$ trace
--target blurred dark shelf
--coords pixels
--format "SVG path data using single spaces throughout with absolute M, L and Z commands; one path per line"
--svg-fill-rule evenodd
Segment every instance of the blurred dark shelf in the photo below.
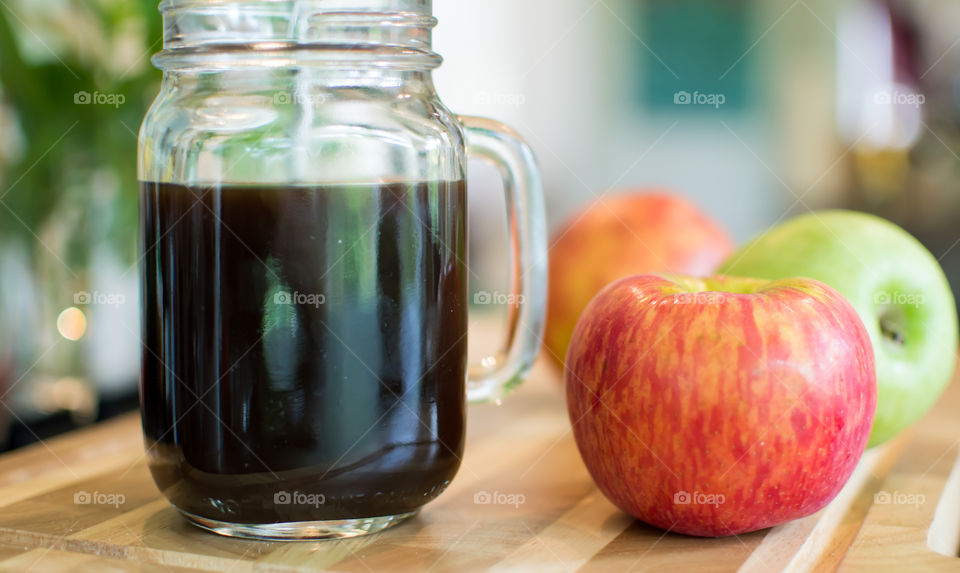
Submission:
M 48 439 L 61 434 L 87 426 L 76 423 L 71 417 L 69 413 L 64 411 L 29 423 L 20 422 L 15 420 L 11 425 L 7 441 L 1 451 L 9 451 Z M 103 421 L 138 409 L 139 405 L 138 391 L 132 391 L 100 402 L 99 412 L 95 421 Z

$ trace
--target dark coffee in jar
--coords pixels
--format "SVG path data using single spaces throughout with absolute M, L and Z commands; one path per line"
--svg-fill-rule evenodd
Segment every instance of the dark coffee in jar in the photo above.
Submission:
M 181 510 L 200 517 L 236 523 L 278 523 L 395 515 L 416 510 L 439 494 L 457 471 L 464 441 L 467 311 L 466 242 L 466 191 L 462 181 L 306 186 L 140 184 L 143 364 L 141 382 L 142 414 L 151 470 L 161 490 Z

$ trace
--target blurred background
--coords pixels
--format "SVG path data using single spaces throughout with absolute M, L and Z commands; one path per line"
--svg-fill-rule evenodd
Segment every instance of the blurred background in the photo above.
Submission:
M 488 0 L 482 3 L 436 0 L 435 48 L 446 58 L 435 79 L 443 101 L 459 113 L 495 117 L 515 127 L 535 149 L 544 172 L 550 229 L 610 188 L 667 187 L 695 202 L 744 241 L 792 215 L 826 207 L 848 207 L 881 214 L 910 230 L 939 258 L 953 284 L 960 285 L 960 53 L 960 4 L 947 0 Z M 136 407 L 138 364 L 136 137 L 140 122 L 161 79 L 148 60 L 160 47 L 160 21 L 155 0 L 0 0 L 0 427 L 0 448 L 11 448 Z M 504 204 L 494 170 L 471 164 L 471 266 L 480 278 L 470 288 L 506 291 Z

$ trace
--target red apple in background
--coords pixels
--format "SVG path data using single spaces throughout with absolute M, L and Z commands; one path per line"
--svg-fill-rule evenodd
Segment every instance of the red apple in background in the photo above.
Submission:
M 580 314 L 594 296 L 608 284 L 620 278 L 638 274 L 661 272 L 699 276 L 709 275 L 733 252 L 734 244 L 726 231 L 701 212 L 696 206 L 679 196 L 663 192 L 616 194 L 604 197 L 577 214 L 557 231 L 552 241 L 549 268 L 549 293 L 544 343 L 553 361 L 562 368 L 572 333 Z
M 725 536 L 762 529 L 817 512 L 836 496 L 847 481 L 866 446 L 876 408 L 877 388 L 873 350 L 866 330 L 852 306 L 832 288 L 811 279 L 762 280 L 721 277 L 703 279 L 639 276 L 622 279 L 604 289 L 589 305 L 577 324 L 566 360 L 566 388 L 569 413 L 579 451 L 597 486 L 615 505 L 644 522 L 672 531 L 699 536 Z

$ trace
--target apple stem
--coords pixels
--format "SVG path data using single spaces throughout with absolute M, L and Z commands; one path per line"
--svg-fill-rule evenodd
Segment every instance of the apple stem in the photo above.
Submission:
M 900 346 L 905 345 L 905 339 L 902 332 L 895 327 L 890 320 L 881 318 L 879 322 L 882 335 L 887 339 Z

